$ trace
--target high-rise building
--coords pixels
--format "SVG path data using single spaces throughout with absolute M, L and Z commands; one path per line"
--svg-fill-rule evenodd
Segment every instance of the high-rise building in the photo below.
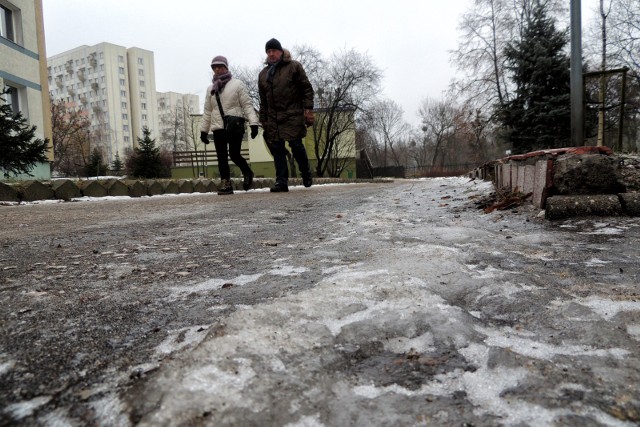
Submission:
M 42 4 L 41 0 L 1 0 L 0 5 L 0 91 L 7 90 L 7 94 L 2 97 L 12 106 L 13 111 L 20 111 L 30 125 L 36 125 L 36 137 L 41 139 L 48 138 L 51 142 L 51 117 L 48 93 L 45 43 Z M 23 178 L 50 179 L 50 167 L 49 163 L 35 165 L 30 172 L 31 176 L 17 177 Z M 48 154 L 49 161 L 53 160 L 53 154 L 51 149 Z M 5 173 L 0 173 L 1 179 Z
M 200 134 L 199 123 L 194 120 L 193 115 L 200 114 L 199 96 L 192 94 L 184 94 L 173 92 L 158 92 L 157 96 L 159 120 L 160 127 L 159 134 L 159 145 L 171 151 L 187 151 L 195 149 L 194 142 L 197 142 Z
M 85 110 L 91 121 L 90 143 L 92 148 L 99 147 L 106 156 L 104 160 L 111 164 L 117 152 L 121 158 L 127 150 L 137 146 L 137 138 L 142 138 L 142 130 L 144 126 L 150 130 L 152 139 L 159 135 L 155 77 L 154 56 L 153 52 L 135 47 L 127 48 L 109 43 L 101 43 L 93 46 L 84 45 L 48 58 L 48 74 L 51 98 L 54 102 L 61 100 L 71 107 Z

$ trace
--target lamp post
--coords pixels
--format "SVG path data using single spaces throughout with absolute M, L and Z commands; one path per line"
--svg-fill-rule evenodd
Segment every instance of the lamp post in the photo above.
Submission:
M 571 141 L 573 146 L 580 146 L 584 145 L 584 114 L 583 91 L 582 59 L 581 36 L 581 0 L 571 0 L 570 13 L 571 17 L 570 21 L 571 25 L 571 46 L 570 69 L 570 87 L 571 109 Z

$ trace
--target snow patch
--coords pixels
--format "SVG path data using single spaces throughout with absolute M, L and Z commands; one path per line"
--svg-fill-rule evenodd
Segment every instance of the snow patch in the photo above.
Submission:
M 576 356 L 614 357 L 621 360 L 631 352 L 622 348 L 598 349 L 585 345 L 571 345 L 557 346 L 524 338 L 518 332 L 514 330 L 512 335 L 505 335 L 504 332 L 477 326 L 476 330 L 486 335 L 485 343 L 490 346 L 505 348 L 515 353 L 538 359 L 551 361 L 556 355 Z
M 41 396 L 33 399 L 12 404 L 7 406 L 4 412 L 9 414 L 12 417 L 17 420 L 27 417 L 33 414 L 35 410 L 42 406 L 46 404 L 51 400 L 51 396 Z
M 620 312 L 633 311 L 640 311 L 640 301 L 616 301 L 594 297 L 591 297 L 583 299 L 578 299 L 577 302 L 590 308 L 604 319 L 609 321 Z
M 170 295 L 174 298 L 185 294 L 189 294 L 195 292 L 206 292 L 220 289 L 225 283 L 231 283 L 237 286 L 242 286 L 256 281 L 264 274 L 256 274 L 252 275 L 241 275 L 232 279 L 222 279 L 214 278 L 189 286 L 171 287 L 172 295 Z

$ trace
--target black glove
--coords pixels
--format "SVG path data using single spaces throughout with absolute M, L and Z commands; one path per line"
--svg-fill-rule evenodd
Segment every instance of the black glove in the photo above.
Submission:
M 256 125 L 250 125 L 251 133 L 251 139 L 255 139 L 255 138 L 258 134 L 258 126 Z
M 201 132 L 200 139 L 205 145 L 208 144 L 209 144 L 208 133 L 206 132 Z

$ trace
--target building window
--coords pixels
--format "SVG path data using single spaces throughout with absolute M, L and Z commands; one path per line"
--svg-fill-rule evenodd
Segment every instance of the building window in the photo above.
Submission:
M 125 86 L 125 79 L 120 79 L 120 84 L 121 86 Z
M 121 97 L 126 97 L 126 91 L 122 90 L 121 91 Z
M 144 71 L 143 69 L 139 69 L 138 72 L 139 76 L 144 76 Z
M 12 10 L 0 5 L 0 36 L 15 42 L 15 38 L 13 20 L 13 14 Z
M 125 142 L 129 142 L 130 140 L 131 139 L 127 136 L 123 136 L 125 137 L 123 138 Z
M 146 92 L 140 92 L 140 98 L 142 99 L 146 99 Z
M 123 125 L 123 130 L 128 132 L 129 130 L 129 126 L 127 125 Z
M 144 110 L 146 110 L 147 106 L 146 108 L 146 103 L 141 103 L 141 108 Z
M 142 114 L 142 120 L 146 121 L 147 120 L 147 116 L 146 114 Z
M 143 65 L 144 63 L 143 58 L 138 58 L 138 63 L 139 65 Z
M 19 92 L 18 94 L 18 88 L 7 85 L 5 87 L 6 93 L 4 94 L 4 98 L 6 102 L 11 108 L 14 113 L 20 112 Z
M 139 83 L 140 87 L 144 87 L 145 85 L 143 80 L 140 80 Z
M 118 61 L 119 63 L 123 63 L 124 61 L 124 57 L 122 55 L 118 55 Z
M 124 120 L 128 120 L 128 115 L 125 113 L 122 114 L 122 119 Z
M 119 67 L 119 72 L 120 74 L 124 74 L 124 67 Z
M 125 109 L 127 108 L 127 104 L 126 102 L 122 102 L 121 105 L 122 108 Z

